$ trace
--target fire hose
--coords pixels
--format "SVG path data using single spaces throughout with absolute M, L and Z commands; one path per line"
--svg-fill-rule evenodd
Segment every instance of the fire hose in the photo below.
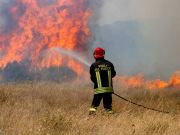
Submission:
M 165 111 L 164 111 L 152 108 L 148 107 L 145 106 L 134 102 L 127 99 L 115 93 L 113 93 L 114 95 L 125 101 L 137 106 L 141 107 L 145 109 L 154 111 L 162 113 L 168 114 L 171 112 Z

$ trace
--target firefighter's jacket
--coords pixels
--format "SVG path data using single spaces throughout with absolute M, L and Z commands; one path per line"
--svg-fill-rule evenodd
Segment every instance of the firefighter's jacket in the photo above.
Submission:
M 90 73 L 91 79 L 94 84 L 94 88 L 95 90 L 94 94 L 107 93 L 113 93 L 113 87 L 112 78 L 115 77 L 116 73 L 116 72 L 112 63 L 104 59 L 97 59 L 96 62 L 93 63 L 90 68 Z

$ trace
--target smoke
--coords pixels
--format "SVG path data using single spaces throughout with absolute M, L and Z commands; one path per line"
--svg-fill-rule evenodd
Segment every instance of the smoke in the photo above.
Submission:
M 0 0 L 0 17 L 1 15 L 0 20 L 0 32 L 1 32 L 3 27 L 5 24 L 5 18 L 3 14 L 4 7 L 3 9 L 4 6 L 2 6 L 7 4 L 5 3 L 9 3 L 5 0 Z
M 12 11 L 10 10 L 11 6 L 12 8 L 14 4 L 15 6 L 16 2 L 15 1 L 7 0 L 1 0 L 0 3 L 0 34 L 6 34 L 10 32 L 15 28 L 17 27 L 18 20 L 15 19 L 12 15 Z M 18 8 L 18 10 L 17 15 L 20 16 L 25 10 L 25 6 L 24 8 L 22 4 L 20 4 Z
M 107 56 L 110 59 L 115 63 L 116 67 L 120 74 L 134 74 L 139 72 L 151 77 L 152 76 L 159 76 L 163 78 L 167 78 L 175 71 L 180 70 L 180 63 L 179 59 L 180 55 L 179 51 L 180 49 L 180 14 L 179 16 L 180 9 L 178 5 L 180 5 L 180 1 L 178 0 L 139 0 L 133 1 L 135 0 L 105 0 L 102 8 L 101 9 L 101 17 L 99 21 L 100 28 L 96 37 L 96 42 L 95 47 L 97 44 L 101 44 L 106 48 Z
M 74 80 L 77 76 L 75 72 L 71 69 L 67 67 L 62 66 L 60 67 L 53 67 L 53 66 L 49 68 L 44 68 L 40 70 L 39 69 L 29 70 L 29 66 L 31 66 L 27 63 L 23 63 L 11 62 L 13 63 L 9 63 L 3 70 L 0 70 L 1 79 L 0 83 L 3 82 L 15 82 L 38 81 L 51 81 L 60 83 L 61 82 L 65 82 Z

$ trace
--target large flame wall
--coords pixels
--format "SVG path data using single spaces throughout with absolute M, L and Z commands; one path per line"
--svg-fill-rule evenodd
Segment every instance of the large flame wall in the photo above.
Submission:
M 54 48 L 61 48 L 66 49 L 70 51 L 74 50 L 78 51 L 83 52 L 87 47 L 88 40 L 91 34 L 88 24 L 91 14 L 91 9 L 88 5 L 87 0 L 14 0 L 11 5 L 7 6 L 4 10 L 7 17 L 8 15 L 8 20 L 0 30 L 0 68 L 4 68 L 9 63 L 14 61 L 19 62 L 27 61 L 31 63 L 31 66 L 42 67 L 60 66 L 65 65 L 70 68 L 72 68 L 75 72 L 79 74 L 82 72 L 82 68 L 81 64 L 73 60 L 72 58 L 50 51 L 50 54 L 47 55 L 48 51 Z

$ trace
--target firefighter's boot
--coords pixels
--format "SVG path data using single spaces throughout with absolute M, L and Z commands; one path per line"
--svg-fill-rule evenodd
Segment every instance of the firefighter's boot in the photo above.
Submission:
M 95 115 L 96 113 L 97 108 L 93 107 L 89 109 L 89 115 Z
M 113 110 L 111 109 L 105 109 L 106 113 L 111 114 L 113 114 Z

